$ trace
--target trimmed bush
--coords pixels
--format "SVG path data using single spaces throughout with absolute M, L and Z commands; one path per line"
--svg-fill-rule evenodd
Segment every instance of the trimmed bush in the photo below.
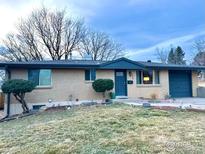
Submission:
M 3 93 L 10 94 L 12 93 L 18 102 L 21 103 L 23 110 L 24 113 L 28 113 L 29 111 L 29 109 L 24 99 L 25 97 L 25 93 L 30 92 L 37 86 L 34 83 L 34 82 L 26 80 L 20 79 L 12 79 L 14 80 L 9 80 L 4 82 L 1 88 L 3 92 Z
M 98 79 L 94 81 L 92 85 L 93 89 L 97 92 L 102 92 L 104 97 L 105 97 L 105 92 L 113 89 L 114 85 L 114 84 L 113 80 L 109 79 Z

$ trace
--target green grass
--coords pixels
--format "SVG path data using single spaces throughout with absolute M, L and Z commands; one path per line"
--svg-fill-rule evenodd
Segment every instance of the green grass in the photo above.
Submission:
M 41 153 L 51 154 L 60 153 L 80 153 L 89 154 L 96 153 L 100 154 L 113 153 L 190 153 L 203 153 L 205 145 L 205 113 L 173 111 L 165 111 L 159 110 L 138 108 L 120 104 L 113 104 L 115 105 L 103 106 L 80 107 L 65 111 L 51 112 L 47 112 L 7 122 L 0 123 L 0 153 L 22 153 L 20 154 Z M 172 147 L 174 143 L 174 149 Z

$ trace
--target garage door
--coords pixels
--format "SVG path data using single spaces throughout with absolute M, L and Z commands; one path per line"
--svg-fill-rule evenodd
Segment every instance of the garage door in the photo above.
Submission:
M 169 71 L 169 88 L 171 97 L 191 97 L 192 95 L 192 85 L 191 72 L 189 71 Z

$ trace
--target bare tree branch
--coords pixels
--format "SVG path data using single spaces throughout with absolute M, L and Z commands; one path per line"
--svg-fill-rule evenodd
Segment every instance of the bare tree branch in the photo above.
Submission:
M 106 61 L 116 59 L 123 56 L 123 50 L 120 44 L 115 43 L 113 40 L 111 40 L 107 34 L 99 32 L 95 32 L 88 30 L 85 37 L 83 37 L 83 38 L 80 50 L 79 53 L 84 59 L 85 55 L 90 55 L 92 60 L 104 60 Z
M 193 60 L 193 64 L 198 65 L 205 66 L 205 40 L 199 40 L 194 43 L 194 48 L 195 48 L 197 53 L 196 54 Z
M 168 52 L 163 48 L 156 48 L 156 56 L 159 61 L 160 59 L 160 62 L 165 63 L 167 63 L 168 59 Z
M 47 58 L 54 60 L 59 60 L 64 58 L 64 55 L 67 59 L 67 55 L 78 48 L 81 41 L 84 36 L 84 25 L 83 21 L 77 20 L 70 18 L 66 17 L 66 11 L 54 11 L 44 8 L 33 11 L 27 19 L 21 20 L 17 27 L 18 33 L 9 34 L 7 38 L 4 40 L 4 44 L 7 49 L 4 53 L 1 54 L 6 60 L 15 61 L 43 60 Z

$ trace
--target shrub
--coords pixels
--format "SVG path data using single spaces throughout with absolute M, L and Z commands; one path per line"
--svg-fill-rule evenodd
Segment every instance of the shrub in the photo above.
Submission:
M 98 79 L 94 81 L 92 85 L 93 89 L 97 92 L 102 92 L 104 97 L 105 97 L 105 92 L 113 89 L 114 85 L 113 80 L 109 79 Z
M 150 95 L 152 100 L 156 100 L 158 97 L 156 96 L 158 95 L 154 93 Z
M 10 94 L 12 93 L 16 99 L 22 106 L 23 112 L 25 113 L 29 112 L 29 109 L 24 98 L 25 98 L 25 93 L 30 92 L 37 86 L 34 83 L 34 82 L 26 80 L 18 79 L 12 79 L 14 80 L 9 80 L 4 82 L 1 88 L 3 92 L 3 93 Z

